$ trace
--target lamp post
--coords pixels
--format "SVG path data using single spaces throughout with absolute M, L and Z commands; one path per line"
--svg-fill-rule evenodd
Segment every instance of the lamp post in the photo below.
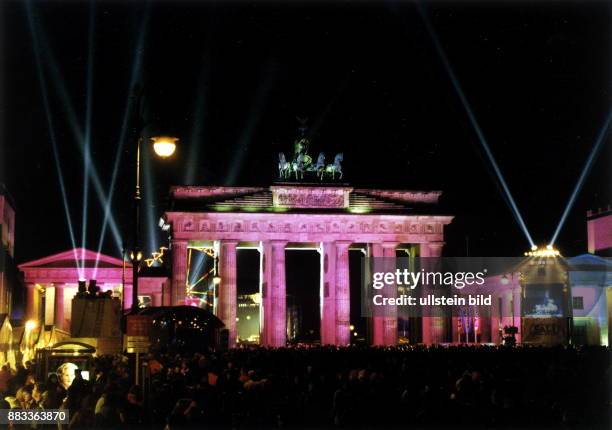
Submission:
M 140 219 L 140 206 L 141 198 L 140 175 L 140 166 L 141 146 L 144 139 L 141 135 L 137 141 L 136 158 L 136 180 L 134 200 L 134 204 L 133 247 L 130 253 L 130 258 L 132 265 L 133 272 L 132 289 L 132 302 L 131 313 L 134 314 L 139 310 L 138 301 L 138 273 L 142 257 L 142 253 L 139 247 Z M 150 138 L 155 154 L 161 158 L 167 158 L 173 155 L 176 149 L 178 138 L 167 136 L 159 136 Z

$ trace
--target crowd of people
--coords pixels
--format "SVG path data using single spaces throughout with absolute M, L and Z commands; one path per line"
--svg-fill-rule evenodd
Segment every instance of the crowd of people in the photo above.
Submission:
M 140 385 L 134 385 L 133 364 L 127 356 L 104 356 L 93 358 L 89 365 L 89 381 L 73 363 L 66 363 L 44 380 L 36 380 L 34 362 L 13 370 L 5 366 L 0 371 L 0 389 L 4 403 L 0 408 L 39 409 L 62 409 L 70 411 L 70 423 L 59 427 L 70 429 L 115 428 L 177 429 L 182 428 L 328 428 L 333 427 L 356 428 L 567 428 L 610 429 L 610 349 L 603 347 L 570 348 L 465 346 L 433 347 L 411 346 L 392 348 L 314 346 L 276 349 L 245 347 L 222 352 L 210 352 L 185 355 L 167 352 L 147 355 Z

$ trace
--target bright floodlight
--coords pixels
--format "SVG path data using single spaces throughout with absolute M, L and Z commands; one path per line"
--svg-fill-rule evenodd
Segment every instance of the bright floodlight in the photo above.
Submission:
M 25 324 L 25 329 L 29 331 L 30 331 L 36 328 L 37 324 L 38 323 L 34 320 L 28 320 Z
M 545 247 L 539 247 L 541 248 L 536 247 L 536 249 L 525 253 L 525 256 L 532 257 L 556 257 L 560 256 L 560 252 L 551 245 L 549 245 Z
M 219 285 L 221 282 L 221 277 L 219 276 L 214 276 L 213 279 L 213 284 L 215 285 Z
M 167 136 L 159 136 L 151 138 L 153 145 L 154 150 L 157 155 L 163 158 L 169 157 L 173 155 L 176 149 L 178 138 L 171 137 Z

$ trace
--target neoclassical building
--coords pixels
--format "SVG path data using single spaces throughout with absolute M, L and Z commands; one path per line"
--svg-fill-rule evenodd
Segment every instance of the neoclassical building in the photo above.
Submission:
M 444 243 L 444 228 L 454 217 L 438 213 L 437 205 L 441 192 L 368 189 L 360 189 L 342 185 L 332 186 L 313 184 L 281 183 L 268 187 L 176 186 L 170 190 L 170 209 L 163 215 L 164 228 L 170 232 L 172 259 L 171 301 L 174 305 L 190 301 L 187 274 L 189 249 L 208 247 L 218 258 L 218 273 L 220 277 L 216 305 L 217 315 L 229 330 L 229 345 L 235 344 L 236 336 L 237 282 L 237 248 L 256 248 L 260 254 L 260 268 L 259 287 L 261 295 L 260 324 L 260 343 L 269 346 L 285 346 L 287 338 L 285 250 L 298 248 L 318 250 L 321 259 L 320 298 L 321 344 L 346 345 L 350 343 L 349 249 L 359 249 L 371 257 L 395 257 L 397 250 L 406 249 L 421 256 L 440 257 Z M 372 343 L 376 345 L 395 345 L 398 337 L 397 318 L 375 316 L 372 325 Z M 444 328 L 426 318 L 422 326 L 422 339 L 424 343 L 442 342 Z
M 259 254 L 258 292 L 249 297 L 249 312 L 242 312 L 250 327 L 259 327 L 258 343 L 269 346 L 285 346 L 293 325 L 287 292 L 286 250 L 317 250 L 320 258 L 318 282 L 320 338 L 322 344 L 347 345 L 351 341 L 351 322 L 362 315 L 351 315 L 350 277 L 357 275 L 349 270 L 349 251 L 358 250 L 368 257 L 392 257 L 409 255 L 416 257 L 440 257 L 444 243 L 444 229 L 452 220 L 452 216 L 438 213 L 439 192 L 379 190 L 315 184 L 280 183 L 269 187 L 223 187 L 177 186 L 170 189 L 170 205 L 160 221 L 160 227 L 169 234 L 170 249 L 162 254 L 165 267 L 142 268 L 140 277 L 138 299 L 149 306 L 202 305 L 211 296 L 196 297 L 190 277 L 192 250 L 205 251 L 213 263 L 215 279 L 210 276 L 206 294 L 212 293 L 211 308 L 226 326 L 229 346 L 236 344 L 239 301 L 237 279 L 239 249 L 257 250 Z M 70 337 L 72 298 L 76 295 L 78 278 L 94 279 L 103 291 L 111 290 L 122 301 L 124 310 L 131 307 L 131 265 L 120 259 L 80 248 L 19 264 L 27 294 L 24 321 L 35 321 L 40 332 L 52 330 Z M 411 323 L 410 342 L 424 344 L 470 342 L 500 344 L 505 326 L 518 326 L 517 342 L 534 343 L 533 335 L 546 324 L 561 328 L 562 321 L 538 321 L 529 315 L 525 299 L 531 288 L 525 280 L 525 270 L 516 270 L 487 277 L 487 283 L 497 314 L 490 317 L 421 317 Z M 564 301 L 568 302 L 572 326 L 563 338 L 545 339 L 549 343 L 573 341 L 582 344 L 609 344 L 612 309 L 612 276 L 610 260 L 590 254 L 567 259 L 558 257 L 563 271 Z M 368 321 L 368 340 L 375 345 L 396 345 L 403 327 L 398 315 L 372 316 Z M 595 235 L 601 243 L 601 230 Z M 521 264 L 530 264 L 527 258 Z
M 35 260 L 23 263 L 18 266 L 23 274 L 26 291 L 26 302 L 24 320 L 36 321 L 41 326 L 52 326 L 67 333 L 70 329 L 72 307 L 71 303 L 78 290 L 78 279 L 95 280 L 102 291 L 112 290 L 114 296 L 120 298 L 124 309 L 129 309 L 132 303 L 131 266 L 120 259 L 85 249 L 77 248 Z M 167 277 L 161 276 L 153 276 L 143 273 L 139 282 L 139 299 L 148 301 L 153 307 L 169 303 L 169 292 L 166 286 Z M 167 296 L 164 303 L 164 292 Z

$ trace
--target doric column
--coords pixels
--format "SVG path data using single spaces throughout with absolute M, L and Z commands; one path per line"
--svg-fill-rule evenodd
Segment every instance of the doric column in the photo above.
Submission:
M 269 291 L 270 279 L 270 267 L 268 267 L 268 261 L 271 255 L 271 247 L 269 242 L 265 242 L 261 241 L 259 246 L 260 260 L 259 289 L 261 298 L 260 307 L 260 336 L 259 343 L 263 346 L 269 346 L 271 319 L 271 312 Z
M 350 344 L 350 291 L 349 268 L 349 250 L 350 242 L 336 242 L 335 247 L 336 260 L 335 269 L 335 312 L 336 316 L 335 321 L 335 345 L 345 346 Z
M 162 285 L 162 287 L 161 306 L 170 306 L 172 298 L 171 289 L 172 282 L 170 281 L 165 281 Z
M 443 327 L 443 317 L 437 316 L 422 316 L 422 343 L 427 344 L 439 343 L 443 341 L 443 331 L 441 327 Z M 420 257 L 424 257 L 437 258 L 441 256 L 444 243 L 441 242 L 420 243 Z M 433 262 L 422 261 L 422 265 L 426 266 L 424 270 L 435 270 Z M 434 312 L 437 310 L 430 307 L 430 312 Z M 426 290 L 424 288 L 421 293 L 426 294 Z
M 286 291 L 285 268 L 285 241 L 271 241 L 262 243 L 263 254 L 262 263 L 263 274 L 262 279 L 262 307 L 261 342 L 263 346 L 282 347 L 286 345 L 286 332 L 287 328 L 286 313 Z
M 397 315 L 397 309 L 394 305 L 393 307 L 388 307 L 387 313 L 388 315 L 384 317 L 383 324 L 383 342 L 385 346 L 395 346 L 398 340 L 397 325 L 398 318 Z M 397 243 L 386 242 L 382 244 L 383 250 L 383 256 L 388 260 L 390 269 L 394 270 L 397 264 L 391 264 L 392 260 L 395 263 Z M 397 286 L 394 285 L 387 293 L 386 297 L 395 297 L 397 294 Z
M 321 284 L 320 288 L 321 304 L 321 325 L 320 332 L 322 344 L 336 344 L 336 246 L 331 242 L 322 242 L 320 250 L 321 262 L 320 266 L 321 274 Z
M 218 316 L 223 322 L 226 328 L 229 332 L 229 339 L 228 346 L 231 348 L 236 346 L 236 322 L 237 300 L 237 284 L 236 253 L 237 241 L 221 241 L 220 248 L 219 274 L 221 278 L 221 282 L 219 286 L 218 305 Z
M 384 316 L 372 316 L 372 344 L 375 346 L 380 346 L 384 345 Z M 369 258 L 376 258 L 383 257 L 383 246 L 379 243 L 371 243 L 369 246 Z M 372 312 L 377 312 L 373 307 Z M 371 266 L 374 262 L 370 262 Z M 370 272 L 372 271 L 370 267 Z
M 284 347 L 286 344 L 287 327 L 286 312 L 286 288 L 285 265 L 285 248 L 286 242 L 276 241 L 272 241 L 272 248 L 271 304 L 273 315 L 272 345 L 278 347 Z
M 130 284 L 125 284 L 123 290 L 122 294 L 123 300 L 123 305 L 124 309 L 130 309 L 132 304 L 132 291 L 131 278 L 130 280 Z
M 172 303 L 168 305 L 176 306 L 177 305 L 183 305 L 186 293 L 187 253 L 187 240 L 172 240 L 172 257 L 173 261 L 172 272 Z M 127 297 L 123 299 L 127 301 Z
M 55 302 L 54 323 L 57 328 L 61 330 L 65 330 L 64 325 L 65 325 L 64 316 L 64 287 L 55 286 Z
M 521 343 L 522 333 L 521 303 L 522 298 L 521 293 L 521 288 L 522 287 L 518 286 L 512 289 L 512 305 L 513 307 L 511 311 L 512 313 L 512 325 L 519 328 L 519 332 L 515 335 L 517 343 Z
M 37 294 L 38 294 L 36 286 L 29 282 L 26 286 L 26 297 L 25 316 L 26 320 L 38 320 L 38 305 Z

